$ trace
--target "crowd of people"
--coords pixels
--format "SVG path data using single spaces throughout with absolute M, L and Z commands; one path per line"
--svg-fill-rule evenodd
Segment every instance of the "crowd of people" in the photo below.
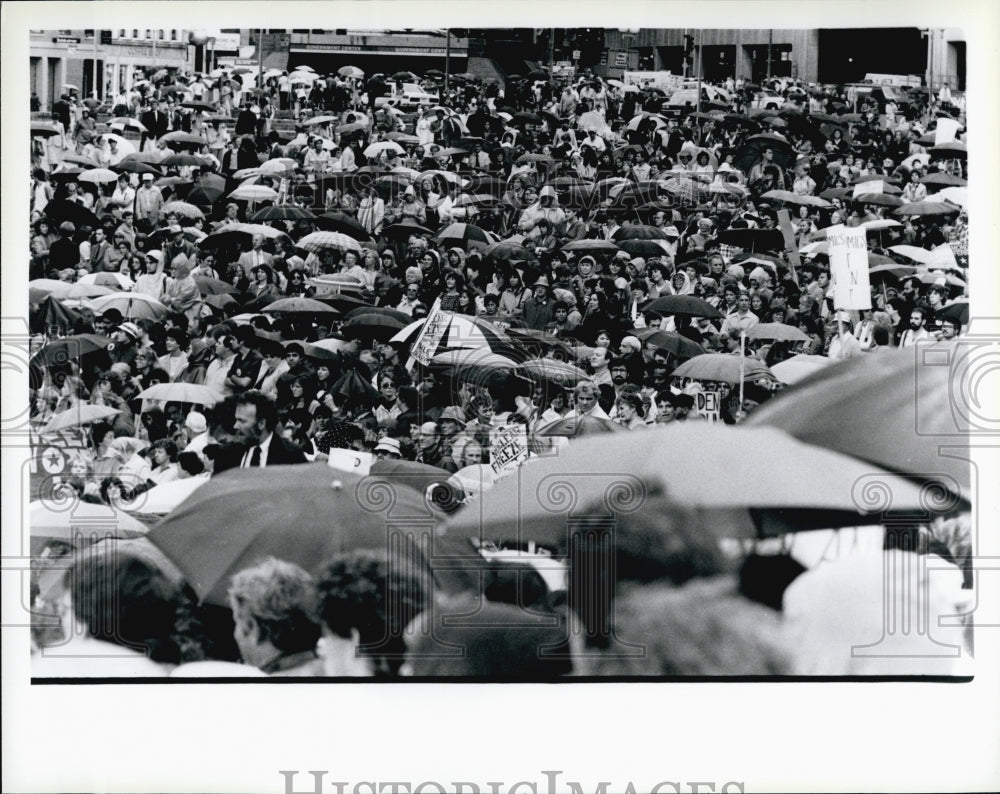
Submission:
M 123 510 L 155 487 L 186 478 L 210 479 L 228 470 L 321 462 L 342 448 L 438 468 L 467 500 L 482 487 L 461 474 L 491 466 L 497 430 L 523 425 L 528 458 L 590 432 L 639 431 L 676 422 L 715 421 L 734 424 L 793 382 L 787 363 L 845 359 L 960 336 L 969 319 L 964 109 L 961 100 L 912 92 L 889 102 L 849 99 L 845 88 L 774 80 L 783 105 L 767 112 L 755 108 L 756 86 L 732 78 L 694 105 L 671 106 L 664 91 L 582 73 L 483 83 L 471 76 L 364 75 L 350 67 L 326 76 L 304 69 L 267 72 L 260 88 L 251 69 L 195 74 L 151 70 L 107 105 L 66 93 L 32 128 L 30 299 L 36 353 L 32 361 L 31 416 L 40 433 L 74 412 L 79 418 L 64 475 L 45 483 L 43 497 L 66 496 Z M 406 659 L 405 629 L 435 598 L 366 555 L 346 555 L 313 572 L 274 558 L 233 575 L 229 597 L 236 649 L 221 638 L 191 640 L 197 603 L 147 559 L 94 554 L 63 592 L 64 637 L 145 647 L 123 675 L 156 675 L 183 661 L 239 659 L 263 675 L 561 675 L 573 669 L 563 655 L 540 661 L 528 645 L 558 644 L 561 632 L 501 632 L 509 655 L 496 651 L 497 634 L 484 629 L 466 663 Z M 871 310 L 835 307 L 825 231 L 839 224 L 867 228 Z M 756 649 L 754 673 L 791 672 L 787 648 L 770 639 L 775 616 L 758 602 L 728 596 L 726 625 Z M 439 99 L 410 109 L 386 101 L 404 81 Z M 497 626 L 525 603 L 497 598 L 491 620 Z M 97 599 L 87 588 L 111 578 L 124 598 Z M 720 576 L 726 568 L 704 549 L 687 552 Z M 743 674 L 736 638 L 732 658 L 709 671 Z M 39 659 L 38 675 L 59 675 L 57 659 Z M 150 618 L 116 614 L 124 599 Z M 743 618 L 762 632 L 753 639 L 734 627 Z M 396 591 L 405 592 L 405 608 L 385 612 Z M 379 652 L 356 656 L 358 641 L 379 645 Z M 699 394 L 718 394 L 714 410 Z

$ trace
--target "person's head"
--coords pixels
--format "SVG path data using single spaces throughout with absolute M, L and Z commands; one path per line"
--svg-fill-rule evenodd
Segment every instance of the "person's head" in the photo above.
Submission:
M 609 370 L 612 381 L 616 386 L 622 386 L 628 381 L 628 369 L 623 359 L 615 359 L 609 366 Z
M 178 448 L 174 441 L 169 439 L 160 439 L 152 444 L 150 453 L 152 460 L 153 466 L 161 466 L 176 462 L 178 453 Z
M 80 631 L 94 639 L 144 652 L 155 662 L 177 664 L 180 660 L 179 648 L 172 639 L 179 601 L 179 590 L 158 567 L 140 557 L 121 550 L 112 553 L 94 546 L 80 553 L 64 577 L 64 606 L 69 607 L 67 614 L 72 616 L 75 626 L 63 625 L 65 637 Z
M 428 595 L 417 573 L 408 571 L 401 560 L 388 560 L 382 555 L 367 551 L 357 551 L 340 555 L 324 564 L 316 579 L 318 595 L 317 614 L 323 631 L 316 651 L 323 661 L 324 675 L 333 676 L 396 675 L 402 665 L 406 648 L 403 636 L 406 626 L 428 606 Z
M 923 309 L 916 307 L 911 312 L 909 318 L 909 325 L 911 329 L 918 330 L 924 327 L 926 320 Z
M 751 305 L 751 297 L 748 292 L 739 292 L 736 302 L 738 311 L 745 312 L 749 310 Z
M 948 317 L 939 319 L 940 337 L 945 340 L 953 339 L 957 337 L 961 331 L 961 324 L 958 320 Z
M 235 435 L 243 443 L 249 446 L 255 446 L 265 439 L 275 428 L 277 421 L 277 413 L 274 400 L 257 390 L 250 390 L 239 395 L 236 400 L 234 425 Z
M 574 401 L 576 410 L 578 414 L 586 413 L 593 409 L 597 403 L 599 392 L 596 385 L 588 381 L 583 381 L 578 383 L 574 390 Z
M 315 616 L 317 593 L 312 577 L 297 565 L 271 557 L 234 575 L 227 593 L 234 620 L 234 637 L 245 662 L 257 666 L 265 665 L 279 655 L 287 655 L 313 650 L 322 632 Z
M 413 439 L 420 450 L 428 450 L 435 446 L 438 440 L 438 427 L 436 423 L 428 421 L 423 423 L 418 429 L 413 432 Z

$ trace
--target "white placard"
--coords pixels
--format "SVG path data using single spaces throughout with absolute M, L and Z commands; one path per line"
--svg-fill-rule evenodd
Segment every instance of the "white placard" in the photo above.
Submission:
M 440 298 L 438 298 L 433 305 L 417 338 L 411 348 L 411 359 L 425 365 L 429 363 L 446 331 L 452 318 L 452 313 L 441 310 L 440 305 Z
M 494 473 L 499 475 L 516 468 L 528 457 L 528 442 L 525 424 L 509 424 L 491 431 L 490 452 L 490 460 Z
M 372 453 L 340 448 L 331 448 L 328 453 L 328 466 L 341 471 L 345 471 L 360 475 L 368 475 L 374 458 Z
M 857 198 L 859 195 L 873 193 L 878 194 L 884 192 L 884 180 L 872 180 L 859 183 L 855 185 L 852 194 L 852 198 Z
M 955 140 L 957 133 L 961 126 L 958 122 L 950 118 L 944 117 L 937 118 L 937 124 L 935 130 L 934 145 L 938 146 Z
M 870 290 L 866 230 L 861 227 L 848 227 L 837 225 L 828 229 L 828 235 L 831 281 L 833 292 L 835 309 L 851 309 L 866 310 L 872 308 Z

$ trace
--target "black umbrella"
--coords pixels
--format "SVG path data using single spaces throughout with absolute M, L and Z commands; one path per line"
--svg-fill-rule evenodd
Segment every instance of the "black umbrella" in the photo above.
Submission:
M 652 311 L 667 315 L 682 315 L 703 317 L 711 319 L 721 319 L 725 316 L 721 311 L 702 299 L 689 295 L 667 295 L 654 300 L 642 307 L 642 311 Z
M 767 251 L 772 250 L 783 251 L 785 246 L 783 235 L 779 229 L 762 229 L 738 228 L 719 231 L 718 239 L 720 243 L 732 245 L 751 251 Z
M 387 227 L 383 230 L 383 234 L 394 239 L 405 240 L 411 235 L 423 235 L 430 236 L 434 233 L 429 229 L 407 220 L 400 223 L 394 224 Z
M 343 233 L 359 241 L 366 241 L 371 239 L 370 235 L 355 218 L 340 211 L 333 211 L 315 217 L 315 224 L 318 230 L 335 231 Z
M 734 167 L 747 174 L 753 166 L 764 157 L 764 151 L 769 148 L 773 150 L 775 164 L 782 168 L 791 168 L 795 164 L 796 155 L 788 141 L 772 133 L 763 133 L 749 137 L 737 152 L 734 161 Z
M 84 226 L 96 228 L 100 225 L 100 221 L 94 213 L 79 203 L 63 200 L 49 202 L 45 207 L 45 215 L 56 223 L 69 221 L 79 227 Z

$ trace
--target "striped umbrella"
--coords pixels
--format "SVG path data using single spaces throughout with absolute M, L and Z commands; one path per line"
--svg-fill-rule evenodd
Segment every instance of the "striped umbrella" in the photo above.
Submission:
M 295 206 L 296 205 L 273 205 L 264 208 L 255 213 L 250 219 L 254 222 L 261 222 L 279 220 L 314 220 L 316 216 L 308 209 Z
M 360 252 L 361 246 L 357 240 L 344 233 L 329 231 L 317 231 L 309 234 L 299 240 L 296 246 L 307 251 L 316 253 L 327 248 L 334 248 L 344 252 L 350 250 Z
M 371 236 L 355 218 L 345 213 L 338 211 L 332 211 L 315 217 L 315 225 L 321 230 L 340 232 L 360 241 L 370 240 Z
M 486 231 L 475 225 L 464 223 L 452 223 L 438 232 L 434 237 L 442 246 L 453 247 L 459 247 L 466 251 L 472 248 L 485 249 L 493 243 Z

